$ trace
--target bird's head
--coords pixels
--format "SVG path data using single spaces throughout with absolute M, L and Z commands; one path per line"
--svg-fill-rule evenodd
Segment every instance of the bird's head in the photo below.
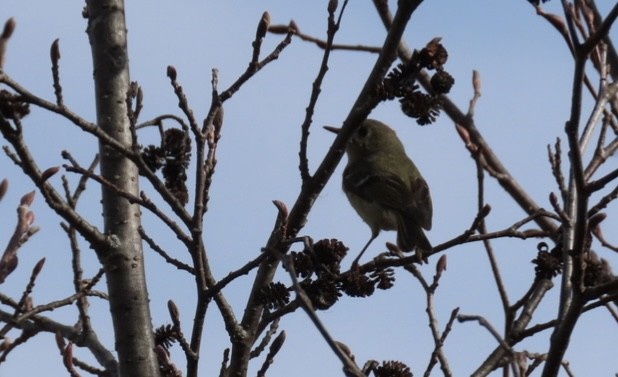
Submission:
M 394 130 L 385 124 L 376 120 L 370 119 L 366 119 L 361 125 L 350 140 L 346 150 L 350 159 L 353 160 L 375 153 L 387 153 L 400 151 L 405 154 L 403 147 Z M 339 133 L 341 129 L 329 126 L 323 128 L 335 133 Z

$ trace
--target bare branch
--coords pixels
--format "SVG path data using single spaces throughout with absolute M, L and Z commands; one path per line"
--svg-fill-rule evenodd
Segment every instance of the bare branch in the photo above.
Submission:
M 301 32 L 295 22 L 291 21 L 289 25 L 271 25 L 268 30 L 270 33 L 277 34 L 284 34 L 292 31 L 295 36 L 306 42 L 314 43 L 318 47 L 322 49 L 327 49 L 328 42 L 314 37 L 310 35 Z M 373 53 L 380 53 L 382 47 L 359 45 L 346 45 L 333 43 L 330 47 L 331 51 L 337 50 L 366 52 Z
M 291 277 L 293 286 L 299 300 L 300 304 L 322 336 L 336 355 L 337 355 L 343 365 L 345 370 L 351 375 L 359 377 L 364 377 L 364 375 L 359 369 L 355 362 L 349 357 L 347 353 L 342 350 L 339 345 L 330 334 L 317 315 L 309 297 L 298 282 L 295 270 L 293 263 L 290 263 L 286 255 L 281 255 L 277 250 L 271 250 L 270 252 L 281 256 L 281 261 Z
M 481 316 L 469 315 L 465 315 L 459 314 L 456 319 L 461 323 L 469 321 L 474 321 L 478 322 L 481 326 L 487 329 L 489 333 L 493 336 L 500 345 L 501 348 L 507 352 L 511 361 L 514 361 L 516 358 L 516 353 L 507 343 L 500 335 L 497 331 L 491 324 L 491 323 Z M 471 375 L 474 376 L 484 375 L 483 373 L 477 374 L 478 371 Z M 514 368 L 515 375 L 518 376 L 519 374 Z
M 191 241 L 189 238 L 179 226 L 161 210 L 143 192 L 137 197 L 120 189 L 113 184 L 102 177 L 94 173 L 79 166 L 72 166 L 64 165 L 65 169 L 70 172 L 75 172 L 95 181 L 119 195 L 125 198 L 131 203 L 136 203 L 152 212 L 156 216 L 172 230 L 174 231 L 176 236 L 186 245 L 190 245 Z
M 309 135 L 309 131 L 312 121 L 313 115 L 321 90 L 323 80 L 328 70 L 328 63 L 335 35 L 339 29 L 343 14 L 348 1 L 346 0 L 343 5 L 340 11 L 338 19 L 336 23 L 334 12 L 329 9 L 327 33 L 327 40 L 325 46 L 319 71 L 313 83 L 309 103 L 305 112 L 305 118 L 301 126 L 301 132 L 300 149 L 299 153 L 300 161 L 299 167 L 302 181 L 304 183 L 310 179 L 310 174 L 308 165 L 307 146 Z
M 444 333 L 440 333 L 437 317 L 434 305 L 434 296 L 439 284 L 439 280 L 443 272 L 443 268 L 438 268 L 434 277 L 431 285 L 428 284 L 417 267 L 413 264 L 409 264 L 403 267 L 413 274 L 421 284 L 426 294 L 426 312 L 428 316 L 429 323 L 434 343 L 434 348 L 424 374 L 424 376 L 430 376 L 434 365 L 438 360 L 442 371 L 445 376 L 452 376 L 453 374 L 450 369 L 448 361 L 442 347 L 443 347 L 448 331 Z M 446 326 L 449 331 L 459 309 L 455 309 L 451 314 L 451 318 Z M 445 265 L 445 254 L 439 260 Z M 439 261 L 438 265 L 442 264 Z
M 150 248 L 162 257 L 168 263 L 174 266 L 180 270 L 184 270 L 188 272 L 193 275 L 195 275 L 195 269 L 192 267 L 172 257 L 165 251 L 150 237 L 146 233 L 142 226 L 140 226 L 139 229 L 140 234 L 143 240 L 148 244 Z
M 259 356 L 266 348 L 270 342 L 273 336 L 277 333 L 278 329 L 279 323 L 280 318 L 277 318 L 270 323 L 268 331 L 263 336 L 261 341 L 251 352 L 250 357 L 255 358 Z
M 188 100 L 181 85 L 177 82 L 177 73 L 176 69 L 172 66 L 167 66 L 167 75 L 170 80 L 170 82 L 179 101 L 178 105 L 185 115 L 189 123 L 189 126 L 196 136 L 197 137 L 203 137 L 200 131 L 197 121 L 194 116 L 193 111 L 188 104 Z
M 241 276 L 246 275 L 251 271 L 259 266 L 266 258 L 266 253 L 262 252 L 257 257 L 250 261 L 240 268 L 234 271 L 232 271 L 225 277 L 217 282 L 215 285 L 208 289 L 204 296 L 207 298 L 211 298 L 217 293 L 221 291 L 224 287 L 233 281 L 237 278 Z
M 42 331 L 49 332 L 53 334 L 60 332 L 63 337 L 70 340 L 80 347 L 84 347 L 88 348 L 105 369 L 107 371 L 111 373 L 116 373 L 117 367 L 117 363 L 114 355 L 101 344 L 94 333 L 83 334 L 72 326 L 63 325 L 48 318 L 40 316 L 34 316 L 28 320 L 19 322 L 15 322 L 13 315 L 4 311 L 0 311 L 0 321 L 8 323 L 14 323 L 15 327 L 23 330 L 27 332 L 35 332 Z
M 281 331 L 275 339 L 269 348 L 269 352 L 262 366 L 256 375 L 259 377 L 265 377 L 269 366 L 274 362 L 274 358 L 281 348 L 285 340 L 286 335 L 285 331 Z
M 256 73 L 269 63 L 277 59 L 282 51 L 290 44 L 293 31 L 289 31 L 284 40 L 282 40 L 270 54 L 257 64 L 249 66 L 245 72 L 226 90 L 219 96 L 218 100 L 221 104 L 232 97 L 240 88 L 248 80 Z

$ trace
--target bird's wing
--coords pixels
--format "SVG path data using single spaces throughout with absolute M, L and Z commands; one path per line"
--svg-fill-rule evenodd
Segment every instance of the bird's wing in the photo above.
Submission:
M 412 179 L 410 185 L 410 198 L 407 206 L 406 207 L 406 213 L 410 215 L 426 230 L 430 230 L 432 226 L 432 202 L 428 186 L 424 179 L 420 176 Z
M 428 187 L 425 181 L 420 177 L 413 179 L 410 185 L 405 184 L 398 176 L 386 174 L 366 175 L 364 171 L 362 174 L 351 174 L 349 170 L 344 173 L 344 190 L 352 193 L 370 202 L 374 202 L 396 211 L 400 211 L 404 217 L 409 218 L 427 230 L 431 229 L 432 205 Z

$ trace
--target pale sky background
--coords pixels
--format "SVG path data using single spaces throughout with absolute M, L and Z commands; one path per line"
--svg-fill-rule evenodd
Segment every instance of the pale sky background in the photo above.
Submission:
M 562 39 L 525 0 L 483 0 L 459 1 L 437 0 L 424 2 L 413 15 L 404 37 L 411 48 L 419 48 L 438 35 L 450 54 L 446 68 L 456 80 L 449 97 L 464 111 L 472 95 L 471 78 L 473 68 L 481 72 L 482 94 L 476 109 L 476 125 L 517 180 L 542 207 L 549 208 L 548 195 L 557 188 L 550 172 L 546 146 L 561 136 L 569 112 L 573 63 Z M 205 229 L 206 244 L 215 274 L 220 278 L 259 254 L 269 235 L 277 213 L 271 201 L 276 198 L 291 207 L 299 192 L 298 149 L 301 122 L 323 51 L 296 39 L 278 58 L 250 81 L 225 105 L 225 120 Z M 198 119 L 203 119 L 210 104 L 211 68 L 219 69 L 219 88 L 222 92 L 245 70 L 252 53 L 251 45 L 261 13 L 269 10 L 273 24 L 286 24 L 293 18 L 304 33 L 325 39 L 327 1 L 135 1 L 127 2 L 131 78 L 141 84 L 145 97 L 142 121 L 164 113 L 181 114 L 166 74 L 166 66 L 173 65 Z M 37 95 L 54 100 L 48 50 L 54 39 L 60 38 L 62 82 L 66 104 L 86 119 L 95 120 L 90 49 L 81 12 L 83 1 L 0 0 L 0 23 L 13 16 L 18 23 L 7 52 L 6 72 Z M 367 360 L 402 360 L 418 375 L 423 374 L 433 348 L 425 311 L 425 295 L 415 278 L 398 270 L 396 286 L 366 299 L 343 298 L 327 312 L 318 313 L 335 338 L 349 345 L 361 366 Z M 476 213 L 476 174 L 474 165 L 447 116 L 442 115 L 434 125 L 421 127 L 401 113 L 396 102 L 382 104 L 370 115 L 394 127 L 431 188 L 434 206 L 433 230 L 427 234 L 434 245 L 451 239 L 469 226 Z M 448 267 L 434 301 L 442 329 L 453 308 L 461 307 L 461 313 L 483 315 L 500 331 L 504 325 L 501 305 L 481 243 L 448 250 Z M 20 252 L 19 268 L 0 289 L 18 298 L 36 261 L 48 258 L 33 295 L 35 305 L 67 296 L 72 288 L 68 243 L 58 225 L 59 221 L 38 195 L 33 207 L 41 230 Z M 335 51 L 332 56 L 314 119 L 309 147 L 311 168 L 315 169 L 334 138 L 329 134 L 320 126 L 342 124 L 377 56 L 365 53 Z M 290 376 L 341 375 L 340 364 L 302 310 L 284 318 L 279 327 L 287 332 L 287 341 L 267 374 L 272 377 Z M 618 372 L 616 324 L 603 308 L 583 316 L 574 333 L 566 358 L 577 376 L 607 376 Z M 366 242 L 371 232 L 349 205 L 340 188 L 344 160 L 314 206 L 302 235 L 342 240 L 354 255 Z M 42 168 L 64 164 L 59 152 L 67 148 L 85 166 L 96 151 L 96 142 L 62 119 L 34 110 L 25 121 L 26 136 Z M 194 308 L 194 290 L 191 278 L 162 263 L 158 256 L 146 249 L 154 326 L 170 322 L 165 303 L 171 298 L 177 303 L 188 335 Z M 0 376 L 67 376 L 52 335 L 43 333 L 16 350 L 0 366 Z M 493 337 L 475 323 L 456 324 L 444 347 L 454 375 L 470 375 L 496 345 Z M 511 301 L 516 301 L 530 285 L 538 240 L 500 240 L 493 243 Z M 380 46 L 386 33 L 370 1 L 350 1 L 335 42 Z M 218 375 L 223 349 L 228 343 L 215 305 L 210 306 L 202 349 L 201 376 Z M 3 154 L 0 158 L 0 176 L 10 178 L 11 187 L 0 208 L 3 219 L 0 238 L 7 241 L 15 222 L 14 210 L 20 196 L 34 188 Z M 487 220 L 489 230 L 499 230 L 521 219 L 524 214 L 492 179 L 487 178 L 486 200 L 494 208 Z M 159 243 L 180 259 L 189 260 L 173 236 L 147 215 L 143 223 Z M 107 306 L 93 299 L 91 313 L 104 343 L 113 349 Z M 240 318 L 253 275 L 231 284 L 225 292 Z M 100 225 L 99 187 L 91 183 L 79 207 L 91 221 Z M 553 289 L 531 324 L 555 318 L 558 289 Z M 550 332 L 515 346 L 516 351 L 545 352 Z M 363 257 L 365 261 L 384 250 L 384 242 L 395 240 L 395 232 L 384 232 Z M 83 245 L 86 276 L 94 274 L 98 268 L 93 252 Z M 606 236 L 616 244 L 617 219 L 611 217 L 604 223 Z M 71 323 L 77 312 L 72 308 L 52 312 L 51 317 Z M 283 37 L 268 35 L 261 51 L 265 57 Z M 437 258 L 421 268 L 426 278 L 431 280 Z M 559 0 L 548 2 L 544 9 L 561 14 Z M 182 367 L 185 361 L 176 345 L 173 359 Z M 613 2 L 600 0 L 598 4 L 604 15 Z M 618 257 L 602 252 L 617 270 Z M 265 355 L 251 363 L 253 376 Z M 152 142 L 152 131 L 141 138 L 143 143 Z M 588 100 L 582 114 L 586 117 L 591 106 Z M 75 355 L 84 358 L 85 352 L 76 348 Z M 604 171 L 617 164 L 614 157 Z M 60 188 L 59 175 L 51 179 Z M 617 210 L 615 202 L 607 211 Z

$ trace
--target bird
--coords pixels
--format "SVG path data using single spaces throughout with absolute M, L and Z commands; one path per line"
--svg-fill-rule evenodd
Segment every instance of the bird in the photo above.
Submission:
M 352 206 L 371 230 L 371 237 L 351 265 L 356 266 L 360 258 L 375 238 L 379 235 L 381 230 L 397 230 L 397 246 L 403 251 L 409 252 L 415 250 L 422 263 L 423 258 L 422 253 L 433 249 L 423 230 L 430 230 L 432 226 L 432 203 L 429 187 L 416 166 L 406 153 L 403 145 L 393 129 L 378 120 L 365 119 L 348 142 L 346 149 L 348 161 L 343 173 L 342 188 Z M 341 129 L 329 126 L 324 126 L 328 131 L 339 133 Z

